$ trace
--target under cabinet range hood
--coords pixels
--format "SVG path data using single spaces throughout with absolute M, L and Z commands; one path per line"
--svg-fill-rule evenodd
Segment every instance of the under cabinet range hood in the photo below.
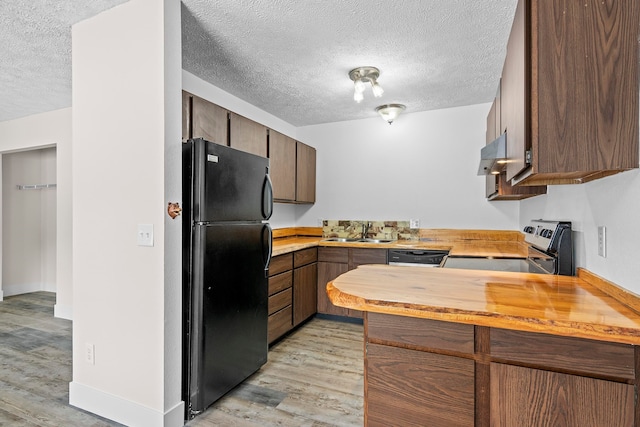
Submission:
M 506 162 L 506 131 L 502 135 L 481 149 L 481 157 L 478 171 L 478 175 L 500 174 Z

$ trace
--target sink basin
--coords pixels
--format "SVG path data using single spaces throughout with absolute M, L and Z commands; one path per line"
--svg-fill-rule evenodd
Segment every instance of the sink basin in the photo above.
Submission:
M 394 241 L 395 240 L 387 239 L 360 239 L 357 241 L 361 242 L 370 243 L 389 243 Z
M 327 238 L 323 241 L 331 242 L 354 243 L 389 243 L 395 241 L 391 239 L 374 239 L 366 238 L 368 239 L 356 238 Z

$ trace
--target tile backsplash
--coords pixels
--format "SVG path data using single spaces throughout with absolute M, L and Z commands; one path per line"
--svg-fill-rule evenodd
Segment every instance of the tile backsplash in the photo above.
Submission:
M 364 238 L 381 239 L 404 240 L 419 240 L 419 229 L 410 229 L 410 221 L 386 221 L 364 220 L 323 220 L 323 238 Z M 366 236 L 362 236 L 363 225 L 370 224 Z

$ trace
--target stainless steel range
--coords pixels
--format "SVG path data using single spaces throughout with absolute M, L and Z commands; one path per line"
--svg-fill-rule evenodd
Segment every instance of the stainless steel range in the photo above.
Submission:
M 521 272 L 545 274 L 574 275 L 574 265 L 571 222 L 563 221 L 532 220 L 523 230 L 525 242 L 529 244 L 527 258 L 498 258 L 476 257 L 460 257 L 450 256 L 445 260 L 443 268 L 451 268 Z

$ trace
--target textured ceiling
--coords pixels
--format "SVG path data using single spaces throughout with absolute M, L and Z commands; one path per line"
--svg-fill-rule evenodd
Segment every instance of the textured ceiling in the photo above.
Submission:
M 304 0 L 183 0 L 182 11 L 183 35 L 183 68 L 206 81 L 296 126 L 372 117 L 376 106 L 396 102 L 407 105 L 407 112 L 412 112 L 489 102 L 495 93 L 505 54 L 506 44 L 517 0 Z M 0 34 L 5 42 L 0 45 L 0 120 L 71 106 L 70 25 L 120 3 L 125 0 L 1 0 L 0 5 Z M 378 82 L 386 90 L 382 98 L 373 98 L 369 88 L 361 105 L 353 101 L 353 86 L 347 71 L 360 66 L 376 66 L 382 71 Z
M 127 0 L 0 0 L 0 80 L 0 121 L 21 117 L 28 115 L 67 107 L 71 106 L 71 25 L 112 7 Z
M 515 11 L 516 0 L 302 0 L 183 0 L 183 68 L 211 83 L 297 126 L 375 116 L 374 107 L 393 102 L 405 103 L 408 112 L 412 112 L 489 102 L 495 94 L 506 51 L 506 43 Z M 361 105 L 353 101 L 353 85 L 348 76 L 349 70 L 361 66 L 376 66 L 382 71 L 378 81 L 385 91 L 381 98 L 373 98 L 369 88 Z

